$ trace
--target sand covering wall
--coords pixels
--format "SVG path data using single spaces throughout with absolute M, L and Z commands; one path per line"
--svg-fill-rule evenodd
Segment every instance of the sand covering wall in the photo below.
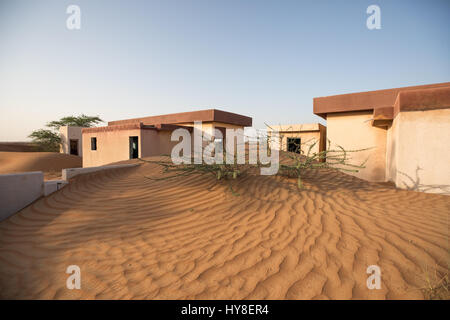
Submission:
M 424 298 L 421 288 L 426 285 L 426 271 L 448 272 L 450 197 L 395 189 L 387 184 L 370 183 L 338 172 L 325 172 L 305 178 L 305 190 L 298 191 L 295 180 L 269 176 L 244 177 L 233 185 L 234 194 L 227 184 L 218 184 L 212 176 L 194 176 L 161 181 L 151 180 L 144 176 L 158 177 L 160 168 L 152 163 L 133 168 L 101 172 L 80 176 L 65 188 L 36 202 L 19 213 L 0 223 L 0 298 L 60 299 L 64 298 L 115 299 L 229 299 L 375 299 Z M 77 264 L 81 269 L 81 290 L 66 290 L 66 267 Z M 381 290 L 368 290 L 366 268 L 373 264 L 380 266 L 382 273 Z

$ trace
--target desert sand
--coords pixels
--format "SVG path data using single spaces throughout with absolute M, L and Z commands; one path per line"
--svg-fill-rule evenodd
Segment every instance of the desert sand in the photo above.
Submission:
M 0 151 L 19 152 L 32 152 L 39 151 L 39 146 L 31 142 L 0 142 Z
M 50 152 L 0 152 L 0 174 L 36 171 L 43 171 L 46 179 L 60 178 L 62 169 L 80 167 L 82 166 L 82 157 L 72 155 Z
M 339 172 L 325 171 L 305 176 L 303 190 L 297 189 L 295 179 L 269 176 L 245 176 L 233 182 L 217 182 L 213 176 L 199 175 L 162 180 L 147 179 L 161 176 L 159 165 L 145 163 L 137 167 L 99 172 L 79 176 L 63 189 L 38 201 L 0 223 L 0 298 L 63 299 L 354 299 L 420 299 L 428 297 L 422 289 L 433 280 L 433 274 L 448 274 L 450 197 L 396 189 L 388 184 L 369 183 Z M 70 265 L 78 265 L 81 270 L 81 290 L 67 290 L 65 269 Z M 381 290 L 369 290 L 366 285 L 368 265 L 378 265 L 381 269 Z

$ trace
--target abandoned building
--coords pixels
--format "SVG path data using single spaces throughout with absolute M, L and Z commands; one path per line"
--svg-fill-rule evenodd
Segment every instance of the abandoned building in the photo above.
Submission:
M 82 128 L 83 167 L 87 167 L 98 166 L 129 159 L 146 157 L 158 155 L 170 155 L 172 149 L 179 141 L 171 141 L 171 135 L 172 131 L 178 128 L 185 128 L 192 131 L 195 121 L 202 121 L 202 131 L 214 136 L 214 128 L 221 131 L 224 139 L 226 139 L 225 131 L 227 128 L 234 129 L 248 127 L 252 126 L 252 118 L 234 113 L 214 109 L 146 117 L 115 121 L 108 122 L 106 127 Z
M 365 168 L 353 175 L 369 181 L 379 182 L 392 181 L 397 187 L 429 192 L 444 193 L 450 191 L 450 154 L 448 144 L 450 140 L 450 82 L 434 84 L 356 93 L 314 98 L 314 113 L 327 120 L 327 137 L 333 145 L 339 145 L 348 150 L 371 149 L 352 154 L 352 162 L 361 163 L 367 159 Z
M 306 154 L 310 148 L 311 154 L 320 152 L 326 150 L 326 127 L 319 123 L 315 123 L 311 124 L 278 125 L 269 125 L 267 129 L 269 137 L 273 131 L 278 131 L 280 140 L 280 150 Z
M 82 127 L 70 126 L 60 126 L 59 131 L 61 140 L 60 149 L 60 153 L 70 154 L 71 155 L 82 156 L 83 152 L 82 147 Z

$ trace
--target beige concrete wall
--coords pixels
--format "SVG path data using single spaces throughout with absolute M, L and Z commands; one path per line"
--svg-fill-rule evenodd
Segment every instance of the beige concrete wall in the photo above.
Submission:
M 396 116 L 387 129 L 386 150 L 386 176 L 385 181 L 391 181 L 395 183 L 396 179 L 397 171 L 397 152 L 399 137 L 399 131 L 398 129 L 400 116 Z
M 164 131 L 146 130 L 142 130 L 141 137 L 141 146 L 140 157 L 146 157 L 164 155 L 170 155 L 174 146 L 180 142 L 177 141 L 171 142 L 171 137 L 172 131 Z
M 276 131 L 279 133 L 280 141 L 280 149 L 287 152 L 288 146 L 287 142 L 288 138 L 301 138 L 301 150 L 303 154 L 307 154 L 309 149 L 312 144 L 313 146 L 310 151 L 311 154 L 319 152 L 325 150 L 326 146 L 326 127 L 318 123 L 311 123 L 309 124 L 302 124 L 280 125 L 268 125 L 267 132 L 269 139 L 269 145 L 271 144 L 271 140 L 270 136 L 272 131 Z
M 243 129 L 246 127 L 241 126 L 224 123 L 218 122 L 202 122 L 202 130 L 207 133 L 211 135 L 212 135 L 214 131 L 212 130 L 216 127 L 220 127 L 230 129 Z M 183 126 L 194 127 L 194 123 L 180 123 L 182 124 L 177 124 Z
M 141 129 L 131 129 L 129 130 L 123 130 L 88 133 L 83 133 L 83 167 L 88 167 L 99 166 L 108 164 L 119 161 L 128 160 L 129 158 L 129 136 L 138 136 L 140 141 L 139 156 L 141 156 L 142 148 Z M 97 150 L 91 150 L 91 137 L 97 137 Z
M 132 129 L 133 130 L 124 130 L 89 133 L 83 133 L 84 144 L 83 145 L 84 152 L 83 163 L 83 167 L 101 166 L 115 162 L 129 159 L 129 136 L 139 136 L 139 158 L 162 155 L 170 155 L 173 147 L 179 142 L 171 142 L 171 131 L 164 131 Z M 97 150 L 91 150 L 91 137 L 97 137 Z
M 78 155 L 82 157 L 83 152 L 82 141 L 82 127 L 67 126 L 63 126 L 59 129 L 61 140 L 60 153 L 70 154 L 70 141 L 71 139 L 78 140 Z
M 213 136 L 215 132 L 214 129 L 217 127 L 228 129 L 240 129 L 245 130 L 245 127 L 241 126 L 235 125 L 219 122 L 202 122 L 201 130 L 211 136 Z M 183 126 L 194 127 L 194 123 L 181 123 L 183 124 L 178 124 Z M 210 143 L 207 141 L 203 141 L 202 145 L 205 147 Z M 192 146 L 192 153 L 194 149 L 192 144 Z M 225 149 L 225 141 L 224 143 L 224 151 Z
M 172 132 L 170 131 L 160 131 L 158 135 L 159 141 L 159 147 L 157 151 L 156 150 L 156 155 L 171 155 L 171 154 L 173 147 L 179 143 L 179 141 L 171 141 L 171 136 Z M 192 147 L 192 139 L 191 141 L 191 149 Z
M 394 182 L 397 187 L 433 193 L 450 193 L 450 109 L 441 109 L 437 110 L 400 112 L 394 120 L 392 125 L 389 129 L 388 135 L 389 139 L 388 146 L 389 146 L 386 159 L 387 165 L 387 179 Z
M 172 131 L 162 131 L 139 129 L 130 129 L 132 130 L 102 131 L 91 133 L 83 133 L 83 167 L 88 167 L 99 166 L 129 159 L 129 136 L 139 136 L 139 157 L 146 157 L 162 155 L 170 155 L 174 146 L 180 142 L 177 141 L 171 142 L 171 137 Z M 206 122 L 202 124 L 202 130 L 212 135 L 214 127 L 237 128 L 244 128 L 240 126 L 231 125 L 218 122 Z M 91 150 L 91 137 L 97 137 L 97 151 Z M 192 127 L 194 123 L 179 124 Z M 209 142 L 204 142 L 205 147 Z M 193 153 L 194 148 L 191 144 Z
M 346 150 L 355 150 L 360 149 L 373 148 L 370 150 L 352 153 L 350 163 L 358 165 L 368 159 L 365 168 L 356 173 L 350 173 L 350 174 L 369 181 L 386 181 L 386 148 L 387 130 L 383 128 L 375 127 L 371 125 L 372 112 L 360 111 L 362 112 L 354 112 L 330 114 L 327 115 L 327 137 L 331 142 L 332 150 L 336 145 L 340 145 Z
M 139 144 L 139 156 L 142 157 L 147 157 L 157 155 L 160 145 L 160 143 L 158 135 L 159 135 L 158 131 L 154 130 L 142 130 L 140 139 Z

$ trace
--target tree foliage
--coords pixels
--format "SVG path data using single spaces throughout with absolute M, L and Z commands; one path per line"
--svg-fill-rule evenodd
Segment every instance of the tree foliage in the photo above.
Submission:
M 54 128 L 52 129 L 58 130 L 62 126 L 70 126 L 87 127 L 91 127 L 99 123 L 103 122 L 103 120 L 97 116 L 88 116 L 83 114 L 79 116 L 70 116 L 64 117 L 57 121 L 52 121 L 48 123 L 47 122 L 47 127 Z
M 60 147 L 61 139 L 58 133 L 51 130 L 45 129 L 40 129 L 32 132 L 32 133 L 28 136 L 34 140 L 32 141 L 38 145 L 40 150 L 44 151 L 53 152 L 58 152 Z
M 70 126 L 87 127 L 91 127 L 103 121 L 102 119 L 97 116 L 88 116 L 83 114 L 79 116 L 68 116 L 64 117 L 59 120 L 49 122 L 46 126 L 51 129 L 41 129 L 33 131 L 28 137 L 33 139 L 33 142 L 37 144 L 40 150 L 50 152 L 59 152 L 60 148 L 61 140 L 60 135 L 58 131 L 61 126 Z

